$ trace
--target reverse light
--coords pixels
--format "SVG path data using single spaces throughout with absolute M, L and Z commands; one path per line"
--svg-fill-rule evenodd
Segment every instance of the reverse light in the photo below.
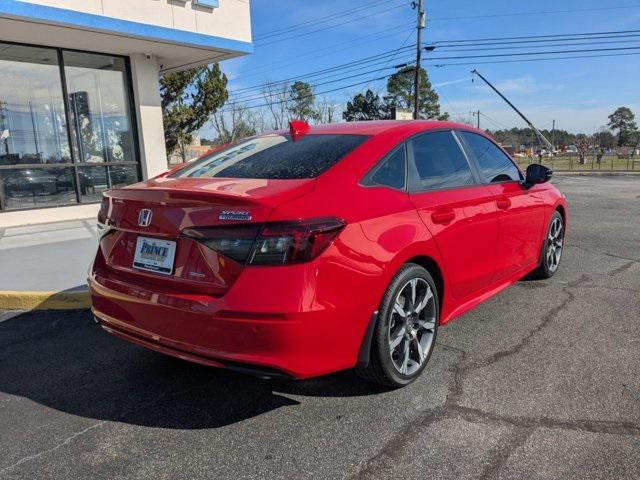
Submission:
M 304 221 L 286 222 L 276 222 L 259 225 L 237 225 L 221 227 L 190 228 L 183 231 L 183 235 L 193 239 L 205 245 L 209 248 L 240 263 L 244 263 L 248 265 L 286 265 L 306 262 L 320 255 L 330 244 L 344 227 L 344 222 L 335 218 L 321 218 Z

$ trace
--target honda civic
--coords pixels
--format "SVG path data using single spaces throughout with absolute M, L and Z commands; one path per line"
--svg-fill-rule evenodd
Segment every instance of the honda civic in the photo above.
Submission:
M 485 133 L 463 124 L 429 121 L 375 121 L 313 126 L 294 120 L 289 129 L 240 140 L 155 178 L 104 194 L 99 214 L 100 241 L 89 275 L 94 317 L 107 332 L 147 348 L 193 362 L 265 376 L 302 379 L 354 368 L 365 379 L 392 387 L 406 386 L 420 375 L 431 356 L 438 328 L 526 276 L 549 278 L 558 270 L 569 214 L 564 196 L 549 181 L 553 171 L 535 163 L 522 172 L 508 154 Z

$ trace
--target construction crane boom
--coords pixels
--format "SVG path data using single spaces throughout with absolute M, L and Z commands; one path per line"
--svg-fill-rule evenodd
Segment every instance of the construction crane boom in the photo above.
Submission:
M 540 141 L 540 142 L 545 144 L 552 153 L 554 149 L 553 144 L 541 133 L 523 113 L 519 110 L 493 85 L 481 74 L 475 69 L 471 73 L 475 74 L 482 80 L 505 101 L 526 123 L 534 132 Z

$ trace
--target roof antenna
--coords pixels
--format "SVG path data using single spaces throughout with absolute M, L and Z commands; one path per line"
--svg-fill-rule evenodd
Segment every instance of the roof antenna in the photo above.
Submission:
M 294 141 L 298 140 L 308 132 L 310 128 L 309 124 L 303 120 L 293 120 L 289 122 L 289 132 L 292 137 Z

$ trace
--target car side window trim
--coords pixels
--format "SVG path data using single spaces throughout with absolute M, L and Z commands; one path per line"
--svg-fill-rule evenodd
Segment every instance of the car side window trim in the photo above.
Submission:
M 474 159 L 470 156 L 465 148 L 465 144 L 461 140 L 460 135 L 458 135 L 456 130 L 451 130 L 451 133 L 463 154 L 472 172 L 474 179 L 475 183 L 480 185 L 483 184 L 480 170 Z
M 459 189 L 474 188 L 482 185 L 478 172 L 458 140 L 452 129 L 435 129 L 424 132 L 420 132 L 406 139 L 407 152 L 408 191 L 412 194 L 435 192 Z M 413 141 L 419 137 L 435 133 L 438 132 L 449 132 L 454 139 L 467 163 L 471 172 L 473 180 L 473 184 L 439 188 L 426 188 L 422 187 L 419 174 L 415 160 L 415 155 L 413 147 Z
M 486 185 L 492 185 L 514 183 L 522 183 L 524 179 L 522 172 L 516 163 L 502 148 L 489 138 L 469 130 L 456 129 L 453 132 L 469 161 L 473 164 L 473 168 L 476 173 L 481 184 Z M 505 180 L 493 182 L 488 182 L 483 179 L 480 171 L 480 167 L 477 159 L 472 149 L 469 144 L 461 133 L 462 131 L 480 136 L 490 142 L 498 148 L 513 165 L 519 173 L 520 179 L 518 180 Z
M 359 183 L 362 187 L 369 188 L 375 187 L 376 188 L 385 188 L 396 191 L 402 192 L 406 192 L 408 188 L 408 157 L 407 142 L 403 141 L 380 159 L 365 175 Z M 386 184 L 382 184 L 374 181 L 373 178 L 380 168 L 384 166 L 387 161 L 401 149 L 403 150 L 404 156 L 404 182 L 402 188 L 397 188 Z

